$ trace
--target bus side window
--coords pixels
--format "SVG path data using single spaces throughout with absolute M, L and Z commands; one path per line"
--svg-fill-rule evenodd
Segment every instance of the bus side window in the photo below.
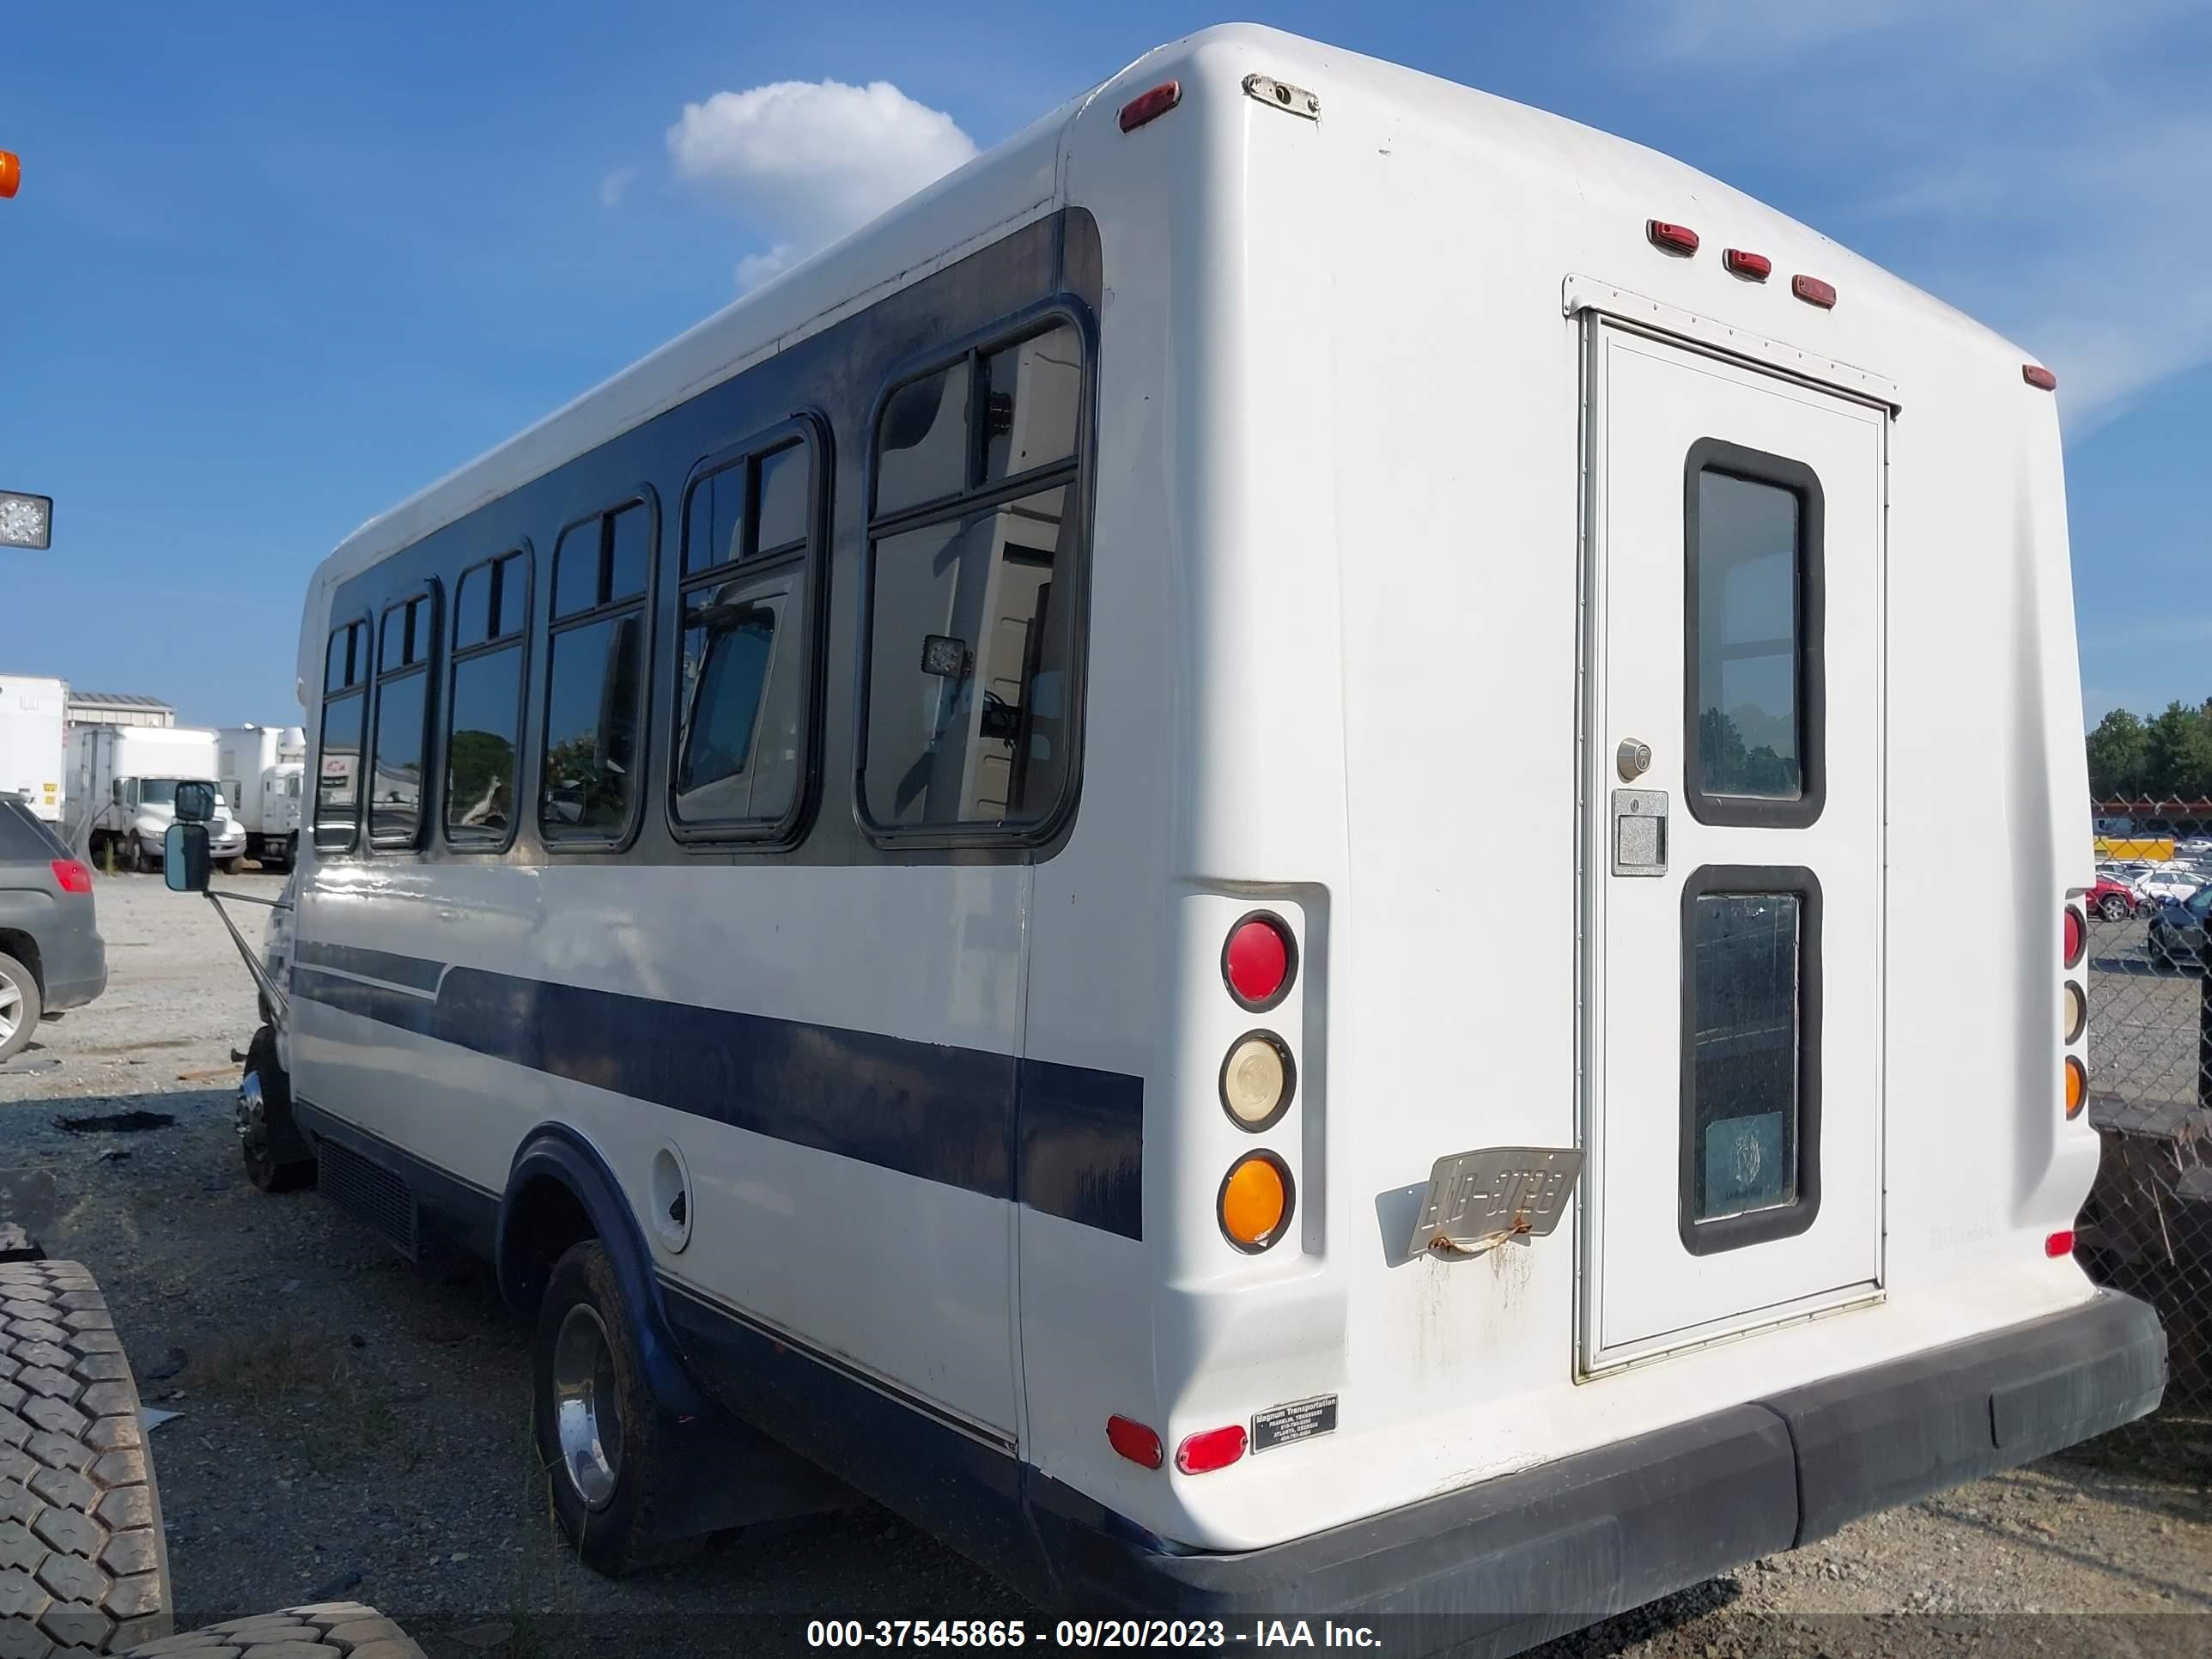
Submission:
M 318 772 L 313 823 L 313 843 L 319 852 L 352 851 L 358 840 L 360 774 L 369 677 L 368 623 L 357 620 L 333 629 L 327 651 L 325 697 L 317 750 Z
M 397 850 L 420 846 L 429 706 L 430 667 L 435 629 L 434 597 L 427 591 L 387 606 L 381 620 L 374 730 L 369 777 L 369 823 L 371 846 Z
M 695 478 L 686 493 L 670 811 L 679 833 L 769 838 L 791 828 L 799 808 L 809 740 L 812 629 L 807 578 L 816 538 L 814 449 L 810 435 L 786 434 L 710 467 Z
M 525 548 L 465 571 L 458 588 L 451 689 L 448 694 L 443 818 L 446 840 L 453 847 L 473 851 L 499 850 L 512 842 L 525 679 L 525 634 L 528 613 L 530 555 Z
M 1079 416 L 1084 381 L 1081 337 L 1072 323 L 1061 322 L 982 351 L 897 390 L 885 402 L 877 435 L 877 507 L 870 546 L 866 723 L 860 785 L 864 820 L 879 837 L 951 830 L 1032 835 L 1050 826 L 1066 803 L 1076 753 L 1073 667 L 1086 540 L 1078 517 Z M 964 484 L 951 500 L 905 488 L 913 469 L 898 453 L 937 443 L 948 410 L 970 416 Z M 927 404 L 934 419 L 924 423 L 915 404 Z
M 651 504 L 641 497 L 566 528 L 554 554 L 554 615 L 549 642 L 548 696 L 540 771 L 538 817 L 541 832 L 550 843 L 614 844 L 626 840 L 635 820 L 644 752 L 641 730 L 645 674 L 646 594 L 649 587 L 655 517 Z

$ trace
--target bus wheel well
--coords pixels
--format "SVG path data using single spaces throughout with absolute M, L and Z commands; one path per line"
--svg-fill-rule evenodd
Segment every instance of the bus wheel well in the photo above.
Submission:
M 547 1173 L 532 1177 L 512 1194 L 500 1243 L 499 1279 L 508 1303 L 520 1312 L 534 1315 L 555 1265 L 573 1245 L 598 1236 L 598 1231 L 583 1201 L 568 1184 Z
M 0 927 L 0 954 L 14 957 L 29 971 L 36 986 L 44 994 L 43 966 L 35 939 L 27 933 Z

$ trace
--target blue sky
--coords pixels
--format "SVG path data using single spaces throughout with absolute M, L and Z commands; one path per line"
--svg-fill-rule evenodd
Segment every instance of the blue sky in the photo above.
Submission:
M 535 3 L 463 8 L 391 0 L 379 6 L 47 7 L 10 15 L 0 144 L 25 157 L 21 195 L 0 205 L 0 484 L 58 498 L 53 550 L 0 553 L 0 667 L 170 699 L 191 723 L 290 720 L 298 603 L 314 562 L 358 523 L 483 451 L 728 301 L 738 287 L 1168 39 L 1230 14 L 1151 0 L 1095 9 L 1003 4 Z M 1804 220 L 2021 341 L 2060 373 L 2087 714 L 2212 696 L 2212 569 L 2201 487 L 2212 430 L 2212 15 L 2201 0 L 1650 0 L 1449 7 L 1372 0 L 1356 9 L 1277 3 L 1244 15 L 1534 103 L 1679 155 Z

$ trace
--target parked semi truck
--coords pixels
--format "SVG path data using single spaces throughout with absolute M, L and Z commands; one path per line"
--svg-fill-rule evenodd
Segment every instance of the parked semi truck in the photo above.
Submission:
M 274 727 L 251 723 L 218 730 L 219 761 L 217 777 L 224 802 L 245 830 L 246 855 L 266 868 L 289 869 L 295 855 L 301 818 L 307 740 L 302 726 Z
M 67 789 L 90 813 L 87 849 L 94 862 L 104 862 L 112 849 L 116 867 L 129 870 L 160 868 L 164 836 L 173 817 L 176 785 L 182 781 L 205 781 L 213 788 L 217 773 L 217 737 L 213 729 L 191 727 L 157 728 L 82 725 L 70 729 Z M 220 805 L 210 825 L 210 856 L 228 872 L 235 872 L 246 851 L 246 830 L 227 805 Z
M 67 685 L 55 678 L 0 675 L 0 793 L 21 795 L 36 817 L 52 824 L 62 822 L 65 799 L 65 726 Z

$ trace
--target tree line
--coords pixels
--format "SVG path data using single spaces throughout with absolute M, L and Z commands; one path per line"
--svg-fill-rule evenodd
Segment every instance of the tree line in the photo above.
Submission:
M 2148 720 L 2125 709 L 2111 710 L 2087 736 L 2087 760 L 2092 796 L 2098 800 L 2198 799 L 2212 798 L 2212 702 L 2192 707 L 2177 701 Z

